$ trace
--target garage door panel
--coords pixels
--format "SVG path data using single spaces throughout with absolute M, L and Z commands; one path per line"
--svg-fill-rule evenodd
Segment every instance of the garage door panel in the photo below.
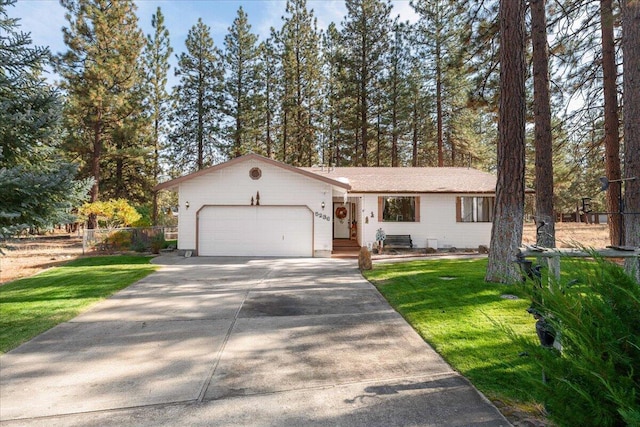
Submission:
M 313 250 L 313 215 L 306 207 L 282 207 L 266 206 L 240 207 L 210 206 L 202 209 L 198 217 L 199 225 L 198 235 L 199 255 L 208 256 L 312 256 Z

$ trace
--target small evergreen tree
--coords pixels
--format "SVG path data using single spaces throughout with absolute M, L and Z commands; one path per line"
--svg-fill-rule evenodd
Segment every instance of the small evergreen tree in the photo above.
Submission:
M 7 7 L 14 5 L 15 0 L 0 0 L 0 240 L 28 228 L 35 229 L 47 228 L 56 224 L 73 221 L 71 210 L 83 202 L 91 181 L 76 181 L 77 166 L 63 161 L 59 148 L 60 138 L 61 103 L 58 93 L 44 81 L 41 75 L 42 70 L 49 60 L 49 53 L 47 49 L 31 46 L 30 35 L 18 31 L 18 21 L 8 17 Z

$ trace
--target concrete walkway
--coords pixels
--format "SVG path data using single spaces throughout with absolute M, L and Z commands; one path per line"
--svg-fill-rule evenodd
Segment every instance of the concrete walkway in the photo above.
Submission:
M 0 419 L 2 426 L 103 426 L 107 425 L 204 426 L 509 426 L 497 409 L 439 357 L 360 275 L 353 260 L 319 259 L 159 258 L 163 268 L 67 323 L 61 324 L 0 358 Z

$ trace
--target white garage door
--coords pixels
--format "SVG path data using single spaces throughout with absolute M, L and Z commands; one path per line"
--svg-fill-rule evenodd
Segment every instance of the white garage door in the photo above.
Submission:
M 199 212 L 198 243 L 198 254 L 202 256 L 264 256 L 309 257 L 313 255 L 313 214 L 307 207 L 260 206 L 209 206 L 204 208 Z

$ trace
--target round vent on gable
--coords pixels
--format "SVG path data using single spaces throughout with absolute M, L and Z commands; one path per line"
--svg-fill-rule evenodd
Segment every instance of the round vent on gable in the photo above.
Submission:
M 261 178 L 262 174 L 262 172 L 260 168 L 256 167 L 253 167 L 249 172 L 250 177 L 254 180 L 257 180 Z

